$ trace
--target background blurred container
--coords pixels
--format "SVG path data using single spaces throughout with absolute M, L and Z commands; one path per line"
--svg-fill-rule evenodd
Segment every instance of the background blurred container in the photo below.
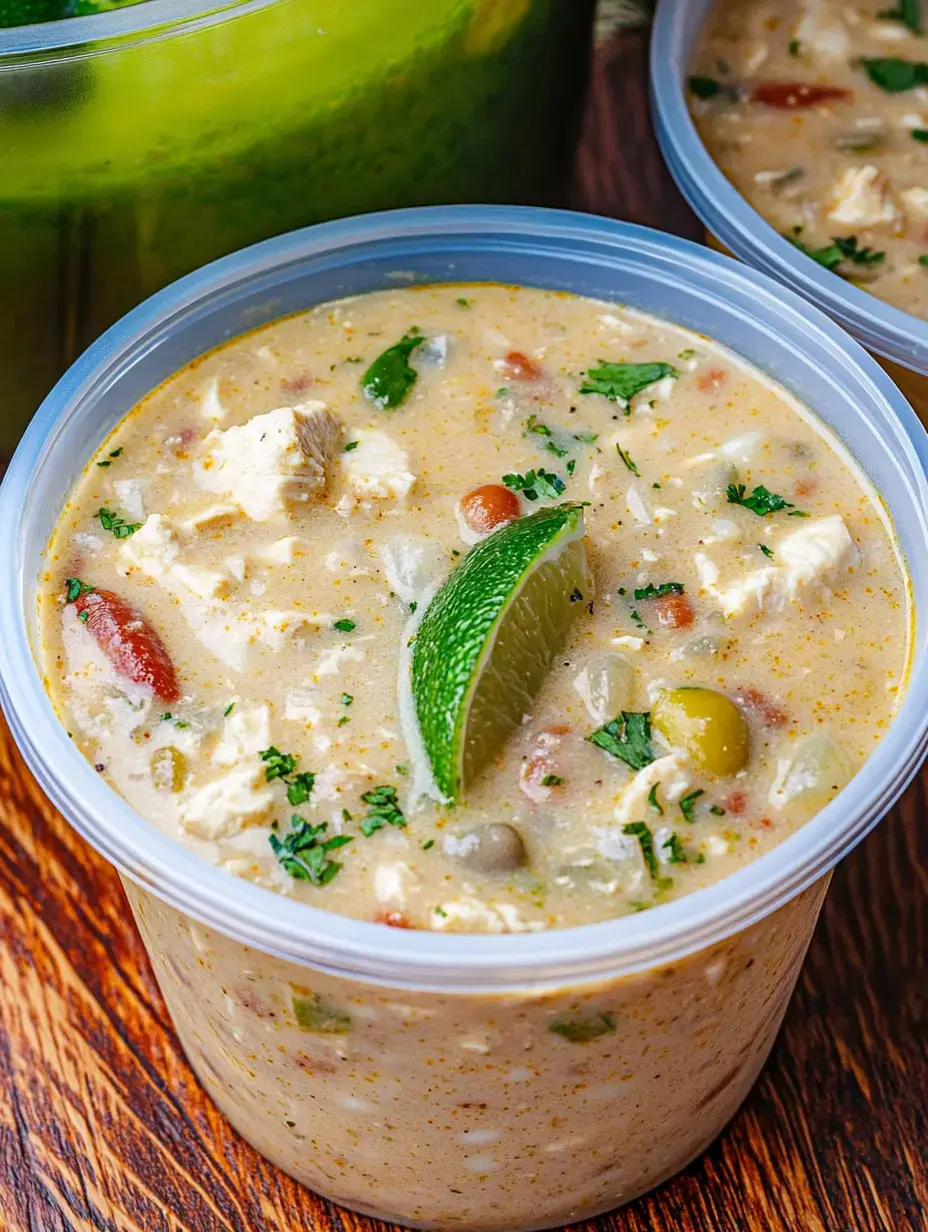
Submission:
M 139 5 L 93 16 L 0 30 L 0 459 L 9 455 L 25 424 L 60 372 L 107 326 L 152 291 L 205 262 L 273 234 L 324 219 L 399 205 L 473 201 L 556 203 L 565 191 L 588 56 L 593 0 L 238 0 L 210 5 L 202 0 L 149 0 Z

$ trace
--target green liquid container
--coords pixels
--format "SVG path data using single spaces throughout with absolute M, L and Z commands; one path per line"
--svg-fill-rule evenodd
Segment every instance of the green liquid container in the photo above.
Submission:
M 91 15 L 0 29 L 0 456 L 8 456 L 33 412 L 60 373 L 106 327 L 149 294 L 201 264 L 266 237 L 321 220 L 402 205 L 465 202 L 559 204 L 566 191 L 590 47 L 593 0 L 247 0 L 209 5 L 199 0 L 149 0 Z

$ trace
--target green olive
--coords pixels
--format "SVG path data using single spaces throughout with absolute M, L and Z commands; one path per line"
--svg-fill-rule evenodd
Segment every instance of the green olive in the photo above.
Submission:
M 152 784 L 158 790 L 176 793 L 182 790 L 186 779 L 187 771 L 186 759 L 181 751 L 173 746 L 165 746 L 155 751 L 151 757 L 150 770 Z
M 685 749 L 696 765 L 712 777 L 727 777 L 743 769 L 748 762 L 750 742 L 748 725 L 738 706 L 722 693 L 705 687 L 687 686 L 661 692 L 652 708 L 651 719 L 654 728 L 674 747 Z

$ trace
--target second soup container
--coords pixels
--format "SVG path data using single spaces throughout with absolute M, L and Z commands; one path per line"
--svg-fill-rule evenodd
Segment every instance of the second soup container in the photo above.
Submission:
M 353 1209 L 412 1226 L 495 1232 L 561 1226 L 612 1208 L 657 1185 L 702 1151 L 739 1107 L 769 1053 L 797 978 L 834 865 L 873 827 L 916 771 L 928 744 L 928 480 L 928 440 L 907 404 L 877 365 L 820 312 L 731 260 L 637 227 L 552 211 L 454 207 L 381 214 L 295 232 L 217 262 L 155 296 L 110 330 L 62 379 L 25 435 L 0 494 L 0 682 L 3 704 L 18 743 L 43 787 L 76 829 L 118 868 L 181 1041 L 203 1085 L 236 1128 L 265 1155 L 308 1186 Z M 68 739 L 50 705 L 34 658 L 36 581 L 60 505 L 89 458 L 126 409 L 194 357 L 257 325 L 330 299 L 396 285 L 403 283 L 482 281 L 540 286 L 620 302 L 707 334 L 745 357 L 797 395 L 834 429 L 884 496 L 912 577 L 916 616 L 914 662 L 905 699 L 882 743 L 850 785 L 809 824 L 758 861 L 691 897 L 613 922 L 529 935 L 454 935 L 396 930 L 323 912 L 227 875 L 166 837 L 111 791 Z M 327 1030 L 305 1031 L 292 1014 L 293 993 L 339 1007 Z M 615 1031 L 572 1041 L 549 1028 L 561 1014 L 613 1022 Z

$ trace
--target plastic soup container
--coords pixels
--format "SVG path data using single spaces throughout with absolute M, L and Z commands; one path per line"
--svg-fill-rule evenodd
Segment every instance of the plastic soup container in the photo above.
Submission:
M 281 0 L 148 0 L 113 11 L 0 31 L 0 394 L 0 460 L 8 459 L 24 426 L 58 376 L 100 332 L 154 291 L 206 262 L 284 230 L 368 210 L 451 201 L 494 201 L 558 204 L 566 189 L 588 60 L 593 0 Z
M 27 431 L 0 491 L 0 668 L 3 704 L 20 747 L 43 787 L 78 831 L 118 868 L 181 1040 L 198 1076 L 237 1130 L 287 1172 L 337 1202 L 389 1221 L 470 1232 L 551 1227 L 588 1218 L 656 1186 L 701 1152 L 738 1108 L 766 1059 L 794 986 L 835 863 L 874 826 L 919 767 L 928 743 L 928 522 L 928 436 L 879 365 L 825 316 L 740 263 L 647 229 L 556 211 L 456 207 L 401 211 L 328 224 L 274 239 L 209 266 L 158 294 L 106 333 L 60 381 Z M 843 439 L 885 498 L 913 579 L 916 620 L 912 673 L 899 712 L 863 770 L 816 818 L 774 850 L 711 888 L 628 918 L 558 931 L 490 936 L 400 930 L 330 914 L 229 876 L 162 834 L 115 794 L 78 752 L 54 714 L 35 660 L 36 585 L 46 545 L 66 494 L 99 444 L 129 406 L 193 358 L 250 328 L 329 299 L 397 283 L 468 280 L 526 284 L 619 301 L 697 329 L 733 348 L 803 398 Z M 295 991 L 310 1008 L 297 1021 L 291 1005 Z M 590 1029 L 559 1030 L 564 1020 Z
M 705 147 L 688 110 L 686 82 L 701 33 L 715 0 L 660 0 L 653 28 L 651 48 L 651 74 L 653 111 L 661 149 L 680 190 L 709 231 L 712 240 L 756 268 L 788 285 L 834 318 L 875 355 L 904 392 L 924 421 L 928 423 L 928 323 L 839 278 L 810 260 L 757 213 L 719 169 Z

